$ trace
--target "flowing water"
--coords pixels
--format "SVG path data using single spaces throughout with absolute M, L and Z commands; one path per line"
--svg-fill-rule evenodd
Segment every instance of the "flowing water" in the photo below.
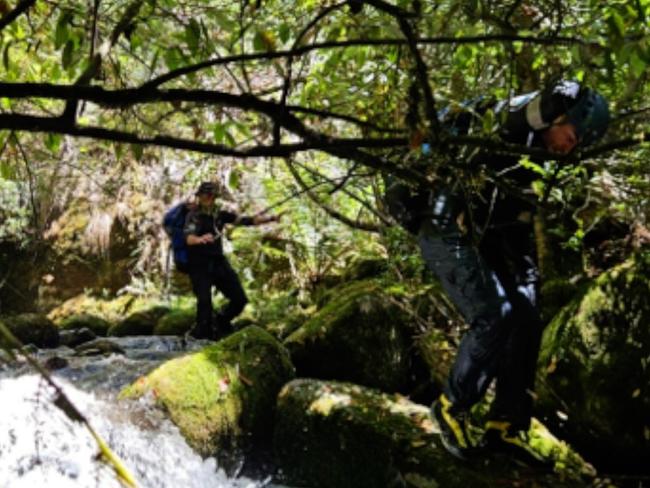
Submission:
M 228 476 L 213 458 L 203 459 L 189 447 L 175 426 L 147 401 L 118 401 L 116 397 L 121 388 L 167 359 L 198 349 L 205 344 L 200 341 L 189 343 L 174 337 L 133 337 L 109 339 L 124 350 L 124 354 L 111 354 L 107 356 L 80 357 L 67 347 L 35 352 L 35 356 L 43 363 L 58 364 L 60 368 L 51 373 L 55 381 L 137 479 L 139 487 L 163 488 L 270 487 L 270 476 L 262 475 L 262 479 L 255 480 L 244 477 Z M 88 488 L 122 487 L 111 467 L 97 459 L 98 446 L 84 425 L 69 419 L 63 411 L 53 404 L 53 390 L 23 362 L 9 361 L 6 355 L 0 357 L 0 488 L 57 488 L 61 487 Z

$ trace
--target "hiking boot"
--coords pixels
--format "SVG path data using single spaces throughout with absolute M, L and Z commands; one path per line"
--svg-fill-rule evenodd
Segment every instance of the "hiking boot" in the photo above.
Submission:
M 468 416 L 467 412 L 453 412 L 453 405 L 449 399 L 442 393 L 439 398 L 433 404 L 431 408 L 433 416 L 439 424 L 441 434 L 440 438 L 443 445 L 448 452 L 459 459 L 466 460 L 473 446 L 468 435 Z
M 486 430 L 481 443 L 482 448 L 491 451 L 501 452 L 512 455 L 513 457 L 529 466 L 540 467 L 552 467 L 554 463 L 552 459 L 546 456 L 532 446 L 527 431 L 513 428 L 510 422 L 491 420 L 485 424 Z

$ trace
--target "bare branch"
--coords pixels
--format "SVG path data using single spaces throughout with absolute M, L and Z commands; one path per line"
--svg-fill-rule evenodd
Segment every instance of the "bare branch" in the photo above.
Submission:
M 25 12 L 35 4 L 36 0 L 21 0 L 16 7 L 1 18 L 0 19 L 0 32 L 6 27 L 10 24 L 18 17 Z
M 404 46 L 409 42 L 405 39 L 382 38 L 380 39 L 356 39 L 341 41 L 331 41 L 300 46 L 290 50 L 256 53 L 252 53 L 221 57 L 205 61 L 173 70 L 165 74 L 151 80 L 142 86 L 147 88 L 156 87 L 182 76 L 215 66 L 245 61 L 268 60 L 280 58 L 297 57 L 312 51 L 363 46 Z M 548 45 L 555 45 L 578 44 L 599 47 L 599 43 L 586 41 L 575 37 L 543 37 L 512 35 L 491 35 L 460 37 L 447 37 L 419 38 L 415 39 L 416 44 L 426 44 L 430 45 L 441 44 L 452 44 L 507 43 L 517 41 L 525 43 Z

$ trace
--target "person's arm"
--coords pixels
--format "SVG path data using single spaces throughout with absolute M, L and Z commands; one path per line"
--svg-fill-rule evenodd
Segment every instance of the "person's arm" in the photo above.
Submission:
M 275 222 L 279 222 L 281 218 L 281 214 L 277 214 L 279 215 L 272 215 L 268 216 L 256 215 L 252 217 L 252 225 L 261 225 L 266 223 Z
M 224 223 L 228 223 L 240 226 L 255 226 L 273 222 L 279 222 L 282 214 L 268 216 L 264 215 L 242 216 L 232 212 L 221 211 L 221 218 Z
M 212 234 L 208 233 L 202 235 L 198 235 L 198 225 L 196 217 L 197 215 L 195 212 L 191 211 L 187 214 L 185 225 L 183 231 L 185 236 L 186 242 L 188 246 L 201 245 L 210 243 L 214 242 L 214 237 Z

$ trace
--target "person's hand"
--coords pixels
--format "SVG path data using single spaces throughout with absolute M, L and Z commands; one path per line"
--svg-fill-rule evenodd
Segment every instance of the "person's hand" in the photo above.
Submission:
M 214 241 L 214 237 L 212 234 L 208 233 L 205 234 L 199 237 L 201 244 L 206 244 L 213 243 Z

